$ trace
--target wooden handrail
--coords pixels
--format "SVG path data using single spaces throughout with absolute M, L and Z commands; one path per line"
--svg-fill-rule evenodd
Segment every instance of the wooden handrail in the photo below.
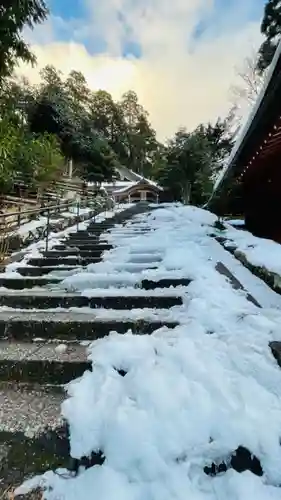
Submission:
M 2 218 L 4 219 L 8 217 L 17 216 L 18 216 L 20 212 L 21 216 L 25 216 L 27 214 L 34 215 L 32 214 L 37 214 L 43 212 L 50 211 L 50 212 L 57 209 L 61 209 L 68 208 L 73 205 L 77 205 L 77 201 L 70 200 L 69 202 L 57 205 L 47 205 L 44 207 L 42 207 L 34 209 L 21 210 L 14 212 L 8 212 L 4 214 L 0 214 L 0 219 Z

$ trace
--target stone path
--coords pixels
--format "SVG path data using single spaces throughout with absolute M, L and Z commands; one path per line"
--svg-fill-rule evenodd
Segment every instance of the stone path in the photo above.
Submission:
M 126 293 L 126 284 L 110 293 L 101 291 L 89 297 L 59 287 L 60 282 L 68 275 L 67 271 L 84 270 L 86 265 L 101 262 L 104 252 L 112 248 L 103 235 L 116 225 L 115 232 L 126 236 L 129 246 L 131 237 L 153 230 L 133 219 L 134 215 L 149 210 L 147 205 L 139 204 L 101 223 L 90 223 L 87 230 L 71 233 L 66 240 L 47 252 L 43 252 L 42 257 L 30 258 L 28 265 L 17 269 L 22 278 L 0 275 L 0 381 L 0 479 L 0 495 L 10 487 L 14 487 L 28 477 L 47 470 L 61 467 L 76 470 L 78 463 L 70 459 L 70 455 L 67 426 L 60 415 L 60 406 L 65 397 L 63 385 L 83 374 L 85 370 L 92 370 L 87 358 L 87 346 L 90 342 L 108 335 L 112 330 L 122 334 L 130 330 L 137 335 L 150 334 L 164 326 L 175 329 L 177 322 L 154 319 L 143 319 L 142 310 L 146 308 L 169 311 L 172 307 L 182 305 L 182 297 L 176 286 L 188 286 L 191 280 L 177 277 L 160 279 L 156 282 L 148 279 L 141 280 L 138 291 Z M 132 250 L 129 264 L 120 263 L 120 269 L 135 273 L 145 269 L 157 269 L 163 256 L 156 252 L 148 253 Z M 236 290 L 246 291 L 240 282 L 221 261 L 217 261 L 216 271 L 225 276 Z M 280 344 L 276 342 L 271 347 L 276 360 L 281 364 Z M 258 301 L 248 292 L 247 299 L 260 308 Z M 122 311 L 132 312 L 131 319 L 122 319 Z M 100 462 L 101 456 L 91 456 L 91 464 Z M 214 463 L 206 474 L 215 474 L 217 470 Z M 225 464 L 219 465 L 218 472 L 224 470 Z M 252 468 L 247 464 L 253 459 L 250 457 L 244 470 Z M 172 287 L 167 294 L 160 291 Z M 130 227 L 121 227 L 126 224 L 130 219 Z
M 30 258 L 28 266 L 17 268 L 22 278 L 0 276 L 0 285 L 2 289 L 0 296 L 0 305 L 5 306 L 0 313 L 0 458 L 1 474 L 0 493 L 10 486 L 15 486 L 28 476 L 50 468 L 70 467 L 70 459 L 67 427 L 60 415 L 60 406 L 65 396 L 62 385 L 79 376 L 87 369 L 91 369 L 86 350 L 87 342 L 103 337 L 113 331 L 124 333 L 130 329 L 136 334 L 149 334 L 165 325 L 172 328 L 178 325 L 174 322 L 146 321 L 140 319 L 123 321 L 118 318 L 118 310 L 140 310 L 144 308 L 165 309 L 182 304 L 182 300 L 173 289 L 170 295 L 158 293 L 154 289 L 189 284 L 189 279 L 163 279 L 158 282 L 142 280 L 139 294 L 129 295 L 116 294 L 88 298 L 77 293 L 71 293 L 58 288 L 58 283 L 65 278 L 64 270 L 83 269 L 86 265 L 99 262 L 104 251 L 112 247 L 102 239 L 102 234 L 117 224 L 122 224 L 139 212 L 147 210 L 147 205 L 139 204 L 101 223 L 90 223 L 87 230 L 70 234 L 67 240 L 50 251 L 43 253 L 42 257 Z M 156 254 L 136 254 L 128 266 L 129 270 L 157 268 L 162 258 Z M 116 318 L 100 319 L 96 314 L 97 308 L 116 309 Z M 151 230 L 138 226 L 137 220 L 133 230 L 127 230 L 128 242 L 132 235 Z M 81 307 L 92 308 L 92 313 L 78 312 Z M 151 290 L 151 294 L 141 294 L 142 290 Z M 75 311 L 66 309 L 76 307 Z

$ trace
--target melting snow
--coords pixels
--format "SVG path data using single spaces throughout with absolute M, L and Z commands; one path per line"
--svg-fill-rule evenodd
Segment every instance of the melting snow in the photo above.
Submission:
M 162 260 L 157 263 L 157 270 L 140 271 L 142 277 L 151 271 L 156 277 L 170 274 L 192 278 L 192 284 L 180 291 L 186 299 L 183 305 L 164 311 L 143 310 L 139 311 L 87 310 L 96 318 L 177 318 L 180 323 L 175 329 L 163 328 L 150 335 L 134 336 L 129 332 L 124 335 L 114 333 L 93 343 L 89 348 L 89 356 L 94 370 L 68 385 L 68 399 L 62 404 L 62 414 L 70 424 L 71 455 L 77 458 L 101 451 L 105 457 L 103 465 L 80 471 L 78 477 L 67 480 L 51 472 L 27 482 L 18 493 L 40 484 L 46 488 L 44 499 L 76 500 L 82 498 L 109 500 L 238 500 L 246 499 L 265 500 L 281 500 L 281 372 L 267 345 L 272 340 L 281 340 L 280 326 L 281 312 L 269 307 L 260 309 L 248 301 L 245 292 L 233 289 L 227 279 L 215 270 L 216 262 L 227 253 L 208 236 L 216 216 L 202 210 L 176 205 L 168 206 L 133 219 L 150 227 L 154 231 L 132 237 L 128 246 L 125 227 L 121 232 L 112 229 L 109 238 L 118 247 L 106 253 L 106 261 L 88 266 L 89 272 L 68 277 L 63 285 L 84 292 L 93 285 L 91 294 L 104 293 L 108 286 L 135 286 L 138 279 L 134 274 L 130 284 L 125 269 L 136 250 L 142 254 L 160 253 Z M 212 478 L 203 472 L 206 465 L 224 460 L 241 444 L 259 458 L 264 472 L 263 477 L 257 477 L 248 471 L 240 474 L 231 469 Z M 259 280 L 253 279 L 251 293 L 259 290 Z M 264 297 L 276 295 L 266 287 Z M 230 263 L 236 259 L 227 254 Z M 105 275 L 111 273 L 106 282 Z
M 226 238 L 235 243 L 237 249 L 244 253 L 248 261 L 255 266 L 263 267 L 272 272 L 281 275 L 281 245 L 271 240 L 256 237 L 247 231 L 240 231 L 228 226 L 228 228 L 223 234 Z

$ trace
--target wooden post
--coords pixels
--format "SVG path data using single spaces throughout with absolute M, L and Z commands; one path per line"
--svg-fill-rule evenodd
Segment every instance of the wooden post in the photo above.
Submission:
M 71 179 L 73 174 L 73 162 L 72 158 L 70 158 L 68 164 L 68 175 L 69 179 Z
M 17 223 L 18 227 L 20 227 L 21 221 L 21 207 L 19 204 L 17 219 Z
M 80 204 L 81 203 L 77 202 L 77 232 L 79 229 L 79 224 L 80 208 Z
M 48 250 L 48 241 L 50 226 L 50 209 L 48 209 L 47 212 L 47 217 L 46 234 L 46 242 L 45 249 L 47 253 Z

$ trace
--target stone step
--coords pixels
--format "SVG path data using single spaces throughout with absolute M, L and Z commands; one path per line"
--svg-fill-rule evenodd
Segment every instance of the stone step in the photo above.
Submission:
M 174 295 L 170 296 L 143 295 L 123 296 L 121 294 L 118 296 L 97 296 L 89 298 L 78 294 L 63 293 L 51 290 L 47 291 L 28 293 L 23 292 L 15 294 L 8 290 L 5 294 L 0 294 L 0 306 L 3 306 L 20 309 L 39 309 L 81 307 L 100 308 L 123 310 L 151 308 L 161 309 L 165 309 L 182 304 L 182 298 Z
M 76 344 L 68 345 L 65 353 L 57 352 L 56 348 L 59 344 L 31 343 L 24 343 L 4 341 L 0 341 L 0 380 L 8 382 L 33 383 L 56 385 L 65 384 L 76 378 L 81 376 L 86 369 L 91 369 L 91 363 L 87 361 L 87 351 L 86 347 Z
M 8 382 L 0 382 L 0 406 L 1 410 L 0 417 L 0 440 L 4 432 L 7 435 L 24 434 L 28 433 L 29 435 L 42 433 L 49 428 L 60 427 L 62 424 L 62 418 L 60 412 L 60 408 L 61 404 L 65 398 L 65 394 L 63 388 L 51 387 L 43 386 L 39 384 L 23 384 Z
M 41 287 L 46 286 L 50 284 L 55 284 L 60 282 L 64 277 L 59 278 L 51 277 L 43 277 L 45 278 L 37 277 L 12 278 L 5 278 L 0 275 L 0 287 L 4 287 L 9 289 L 18 290 L 29 288 Z
M 98 229 L 105 228 L 110 228 L 114 226 L 114 223 L 107 224 L 99 223 L 90 223 L 87 227 L 86 229 L 78 229 L 76 232 L 76 234 L 83 234 L 92 231 L 89 231 L 89 228 L 94 230 L 95 229 L 100 230 Z
M 74 265 L 81 266 L 96 263 L 101 261 L 101 257 L 88 257 L 70 256 L 68 257 L 51 257 L 43 258 L 37 257 L 31 258 L 28 262 L 29 265 L 36 267 L 47 266 L 45 267 L 59 266 L 63 265 L 76 266 Z
M 146 234 L 153 231 L 152 230 L 152 229 L 149 230 L 133 229 L 125 227 L 121 229 L 117 229 L 114 227 L 111 232 L 107 234 L 111 234 L 115 236 L 120 236 L 129 237 Z
M 96 224 L 89 224 L 86 229 L 76 231 L 75 233 L 69 233 L 71 234 L 75 234 L 80 237 L 89 234 L 89 233 L 95 235 L 105 231 L 110 230 L 114 227 L 115 227 L 115 224 L 108 224 L 104 225 Z
M 79 245 L 75 246 L 74 242 L 70 242 L 63 245 L 64 244 L 54 246 L 53 249 L 56 251 L 67 251 L 75 253 L 81 251 L 89 252 L 96 251 L 104 251 L 109 250 L 113 248 L 112 245 L 110 245 L 106 243 L 99 243 L 95 244 L 81 243 Z
M 0 338 L 8 340 L 15 340 L 23 342 L 30 341 L 37 338 L 42 339 L 59 339 L 63 341 L 73 341 L 94 340 L 107 336 L 112 330 L 124 335 L 129 329 L 135 334 L 150 334 L 154 331 L 165 326 L 172 328 L 178 326 L 176 322 L 166 322 L 154 320 L 153 321 L 137 320 L 121 320 L 107 319 L 101 320 L 95 318 L 94 312 L 91 314 L 68 311 L 69 312 L 54 312 L 50 313 L 45 311 L 29 312 L 21 312 L 21 313 L 4 311 L 0 313 Z
M 100 220 L 92 219 L 89 222 L 89 224 L 96 226 L 94 227 L 108 226 L 121 223 L 126 223 L 128 219 L 132 218 L 127 216 L 125 218 L 123 215 L 118 217 L 116 216 L 112 216 L 114 217 L 107 218 L 101 221 Z
M 84 241 L 85 240 L 94 242 L 98 241 L 99 235 L 98 235 L 95 233 L 90 232 L 86 232 L 84 233 L 69 233 L 68 238 L 70 240 L 80 240 Z
M 146 290 L 151 290 L 159 288 L 165 288 L 181 286 L 188 286 L 191 282 L 193 280 L 182 278 L 167 278 L 165 279 L 161 279 L 157 281 L 155 281 L 147 279 L 142 280 L 141 285 L 142 288 Z
M 127 272 L 132 273 L 141 273 L 142 271 L 151 270 L 156 270 L 159 266 L 159 260 L 158 262 L 142 263 L 136 263 L 126 262 L 120 263 L 118 262 L 113 264 L 113 267 L 115 271 Z
M 88 225 L 88 227 L 97 228 L 95 229 L 111 227 L 115 225 L 124 224 L 126 224 L 129 219 L 130 218 L 122 219 L 123 220 L 119 219 L 115 218 L 116 219 L 110 219 L 100 222 L 95 221 L 91 220 Z M 83 229 L 79 230 L 82 231 L 83 231 Z
M 102 254 L 104 250 L 99 248 L 93 249 L 77 249 L 74 247 L 70 248 L 66 248 L 63 250 L 57 250 L 43 251 L 42 254 L 44 257 L 49 258 L 55 257 L 60 258 L 71 256 L 78 257 L 76 256 L 87 257 L 98 257 Z
M 23 276 L 40 276 L 55 272 L 58 273 L 69 272 L 79 270 L 83 270 L 83 266 L 60 266 L 62 267 L 54 266 L 44 266 L 40 267 L 36 266 L 31 266 L 27 267 L 21 267 L 17 268 L 17 272 Z
M 73 246 L 77 243 L 79 243 L 85 245 L 92 245 L 94 246 L 99 244 L 101 240 L 98 237 L 94 237 L 90 236 L 87 238 L 84 237 L 84 238 L 77 236 L 73 236 L 66 239 L 62 240 L 61 239 L 61 243 Z M 107 240 L 103 240 L 104 242 L 108 244 Z
M 73 238 L 69 239 L 64 239 L 60 240 L 61 244 L 69 246 L 75 246 L 76 243 L 78 243 L 82 245 L 91 246 L 109 245 L 108 241 L 104 239 L 97 238 L 93 239 L 89 239 L 89 241 L 85 239 Z
M 81 231 L 81 233 L 77 233 L 77 237 L 78 236 L 83 238 L 84 234 L 88 233 L 94 236 L 99 237 L 101 233 L 110 232 L 115 226 L 116 228 L 115 224 L 113 224 L 109 226 L 101 226 L 97 227 L 93 225 L 90 224 L 84 232 Z
M 280 367 L 281 367 L 281 342 L 279 341 L 271 341 L 269 344 L 269 346 L 273 355 L 277 362 Z
M 60 467 L 68 468 L 71 463 L 69 459 L 70 450 L 67 424 L 61 419 L 61 404 L 65 398 L 64 391 L 59 387 L 45 387 L 34 384 L 24 384 L 0 382 L 0 466 L 1 470 L 0 493 L 0 498 L 8 498 L 7 491 L 23 483 L 25 479 L 43 473 L 47 470 L 55 470 Z M 23 498 L 42 498 L 34 494 Z
M 0 274 L 0 287 L 4 287 L 10 289 L 16 290 L 20 290 L 29 288 L 42 287 L 53 284 L 57 284 L 66 278 L 64 276 L 58 277 L 47 277 L 49 276 L 42 277 L 28 277 L 18 278 L 6 277 Z M 140 288 L 147 290 L 152 290 L 160 288 L 165 288 L 181 286 L 188 286 L 192 280 L 187 279 L 177 278 L 169 278 L 167 279 L 161 279 L 157 281 L 150 280 L 146 279 L 141 281 Z

